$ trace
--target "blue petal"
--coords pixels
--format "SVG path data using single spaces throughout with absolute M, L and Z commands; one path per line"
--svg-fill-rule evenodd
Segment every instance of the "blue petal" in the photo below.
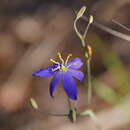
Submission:
M 70 72 L 63 72 L 62 75 L 62 84 L 65 91 L 67 95 L 70 99 L 75 100 L 77 99 L 77 92 L 78 94 L 75 82 L 72 77 Z
M 83 72 L 73 69 L 69 69 L 69 73 L 70 71 L 72 75 L 73 76 L 79 80 L 82 81 L 82 80 L 84 77 L 84 76 Z
M 73 68 L 77 69 L 81 67 L 83 64 L 83 62 L 79 59 L 81 58 L 76 58 L 72 60 L 67 63 L 67 66 L 71 64 L 75 64 L 71 66 L 68 68 Z
M 50 92 L 50 96 L 54 97 L 53 96 L 53 94 L 55 89 L 58 85 L 58 83 L 60 79 L 60 74 L 58 73 L 56 73 L 51 81 L 49 90 Z
M 35 71 L 31 74 L 34 76 L 44 77 L 48 77 L 54 74 L 56 72 L 51 70 L 55 67 L 53 66 L 52 66 L 44 69 L 40 69 L 36 71 Z

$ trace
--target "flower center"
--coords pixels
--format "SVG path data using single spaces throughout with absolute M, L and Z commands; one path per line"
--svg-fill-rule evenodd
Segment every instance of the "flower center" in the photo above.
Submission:
M 69 70 L 63 65 L 62 65 L 60 69 L 61 71 L 66 72 Z
M 67 66 L 67 67 L 65 66 L 67 63 L 69 59 L 72 55 L 73 54 L 69 54 L 67 57 L 66 61 L 64 61 L 60 53 L 58 51 L 57 56 L 58 54 L 60 61 L 61 59 L 61 63 L 58 62 L 52 59 L 50 59 L 51 63 L 52 61 L 53 63 L 59 65 L 57 67 L 52 69 L 52 71 L 60 70 L 62 72 L 67 72 L 68 71 L 68 67 L 71 66 L 71 65 Z

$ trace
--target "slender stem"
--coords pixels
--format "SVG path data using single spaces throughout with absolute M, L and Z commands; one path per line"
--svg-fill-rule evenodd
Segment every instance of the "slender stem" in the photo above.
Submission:
M 55 116 L 59 117 L 68 116 L 68 114 L 62 114 L 50 113 L 47 112 L 47 113 L 40 109 L 35 110 L 39 113 L 44 115 Z
M 88 102 L 88 106 L 89 105 L 91 104 L 92 96 L 92 91 L 91 78 L 91 64 L 90 60 L 92 59 L 88 59 L 87 64 L 87 69 L 88 83 L 88 100 L 87 98 Z
M 89 106 L 91 103 L 92 95 L 92 91 L 91 78 L 91 57 L 87 57 L 86 56 L 87 61 L 86 62 L 87 66 L 86 64 L 87 68 L 87 72 L 88 86 L 88 91 L 87 94 L 88 92 L 87 96 L 88 94 L 87 101 Z M 88 30 L 90 26 L 90 24 L 88 24 L 85 30 L 84 35 L 83 34 L 84 39 L 82 39 L 82 45 L 86 45 L 85 42 L 86 37 Z M 84 48 L 86 47 L 84 46 L 83 46 Z M 85 52 L 86 54 L 86 49 Z M 89 54 L 87 55 L 89 56 Z M 87 53 L 88 53 L 88 52 L 87 51 Z
M 68 102 L 69 110 L 72 110 L 72 105 L 70 99 L 68 97 Z
M 82 47 L 85 48 L 85 43 L 84 39 L 81 39 Z
M 83 36 L 84 36 L 84 42 L 86 40 L 86 36 L 89 28 L 90 27 L 90 23 L 89 22 L 86 28 Z
M 91 104 L 91 99 L 92 99 L 92 86 L 91 86 L 91 56 L 89 56 L 89 52 L 87 52 L 88 53 L 87 62 L 86 62 L 87 63 L 87 78 L 88 78 L 88 97 L 87 97 L 88 105 L 90 105 Z M 83 37 L 85 39 L 83 40 L 85 42 L 86 41 L 87 32 L 88 32 L 88 30 L 91 24 L 89 22 L 85 30 Z M 86 52 L 85 53 L 86 53 Z
M 68 114 L 57 114 L 51 113 L 47 113 L 48 115 L 53 116 L 60 116 L 58 117 L 68 116 Z
M 81 34 L 80 33 L 77 28 L 77 24 L 76 26 L 78 19 L 75 19 L 74 24 L 74 28 L 77 35 L 80 39 L 81 41 L 83 39 Z M 84 45 L 83 44 L 83 46 L 84 46 Z
M 88 101 L 88 105 L 90 105 L 92 96 L 92 92 L 91 81 L 91 64 L 90 63 L 91 59 L 91 55 L 89 55 L 89 49 L 87 52 L 86 47 L 87 49 L 86 42 L 86 38 L 88 31 L 89 28 L 92 22 L 90 18 L 88 21 L 88 25 L 86 27 L 83 35 L 78 31 L 77 26 L 77 22 L 80 18 L 76 19 L 75 18 L 74 24 L 74 28 L 77 35 L 80 39 L 82 44 L 83 49 L 84 47 L 85 52 L 85 56 L 87 60 L 86 61 L 87 72 L 88 84 L 88 95 L 87 99 Z

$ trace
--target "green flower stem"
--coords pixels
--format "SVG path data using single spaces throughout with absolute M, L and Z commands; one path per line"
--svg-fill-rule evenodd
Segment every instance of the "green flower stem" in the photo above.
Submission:
M 64 116 L 68 116 L 68 114 L 57 114 L 51 113 L 47 113 L 48 115 L 53 116 L 63 117 Z
M 82 33 L 81 35 L 77 28 L 77 21 L 80 19 L 75 19 L 74 24 L 74 28 L 77 35 L 80 39 L 82 42 L 82 46 L 85 47 L 85 44 L 84 39 L 82 35 Z
M 85 51 L 86 63 L 87 73 L 85 77 L 85 79 L 88 79 L 88 83 L 87 84 L 88 88 L 87 93 L 87 101 L 88 105 L 91 105 L 92 95 L 92 89 L 91 76 L 91 56 L 90 56 L 88 51 L 86 51 L 86 47 L 84 47 Z M 86 43 L 84 42 L 86 41 L 82 40 L 82 45 Z M 86 29 L 87 31 L 88 29 L 88 25 Z M 87 32 L 86 30 L 85 32 Z
M 88 85 L 87 83 L 88 89 L 88 93 L 87 91 L 88 95 L 87 100 L 88 101 L 88 105 L 90 105 L 91 104 L 92 94 L 91 78 L 91 55 L 89 54 L 89 50 L 87 50 L 86 39 L 87 33 L 90 26 L 93 21 L 93 17 L 94 16 L 90 15 L 88 23 L 88 25 L 87 25 L 85 30 L 83 34 L 80 33 L 77 28 L 77 21 L 80 20 L 80 19 L 83 15 L 84 11 L 85 13 L 86 8 L 84 7 L 82 7 L 78 13 L 78 18 L 77 16 L 74 22 L 74 28 L 77 35 L 80 39 L 82 44 L 83 49 L 84 47 L 85 53 L 86 61 L 87 75 L 85 76 L 88 80 Z
M 87 33 L 89 28 L 91 24 L 92 23 L 88 23 L 88 24 L 85 30 L 83 37 L 84 41 L 86 40 Z
M 91 104 L 92 96 L 92 90 L 91 77 L 91 64 L 90 60 L 92 59 L 88 59 L 87 62 L 87 69 L 88 83 L 88 100 L 87 98 L 88 102 L 88 106 L 89 105 Z
M 68 97 L 68 101 L 69 111 L 73 109 L 70 99 Z
M 69 115 L 67 114 L 63 114 L 51 113 L 47 113 L 42 110 L 38 109 L 37 112 L 38 112 L 45 115 L 58 117 L 65 117 L 63 116 L 67 117 Z
M 40 109 L 37 109 L 36 111 L 41 114 L 51 116 L 62 117 L 66 116 L 67 118 L 68 114 L 63 114 L 51 113 L 47 113 Z

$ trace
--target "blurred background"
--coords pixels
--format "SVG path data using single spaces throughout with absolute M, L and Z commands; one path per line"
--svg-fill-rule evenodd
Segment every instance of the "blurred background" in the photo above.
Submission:
M 80 117 L 75 124 L 71 123 L 67 117 L 55 117 L 44 114 L 48 112 L 55 113 L 68 113 L 69 110 L 65 94 L 61 86 L 57 88 L 53 100 L 49 95 L 48 89 L 49 87 L 50 78 L 41 78 L 32 76 L 32 71 L 42 68 L 50 66 L 51 64 L 49 60 L 51 58 L 57 58 L 56 52 L 60 51 L 65 59 L 68 53 L 72 53 L 74 57 L 80 57 L 85 63 L 84 50 L 81 45 L 79 38 L 77 37 L 73 27 L 73 23 L 75 19 L 75 11 L 78 11 L 83 5 L 87 6 L 86 17 L 92 14 L 94 17 L 94 21 L 127 35 L 129 39 L 129 41 L 115 36 L 93 25 L 89 29 L 87 37 L 87 42 L 91 45 L 93 50 L 92 65 L 91 69 L 93 78 L 92 84 L 93 90 L 93 97 L 91 106 L 87 107 L 87 88 L 85 85 L 85 81 L 81 83 L 77 81 L 78 89 L 79 93 L 77 102 L 73 102 L 73 106 L 77 107 L 78 112 L 80 112 L 91 108 L 96 114 L 98 119 L 103 127 L 109 130 L 130 130 L 130 66 L 130 33 L 129 29 L 130 27 L 130 0 L 53 0 L 11 0 L 13 1 L 5 0 L 1 0 L 0 3 L 0 130 L 45 130 L 43 129 L 52 130 L 96 130 L 94 122 L 88 117 Z M 39 107 L 45 112 L 41 114 L 32 109 L 28 101 L 30 97 L 32 97 L 38 102 Z M 86 28 L 87 22 L 82 20 L 77 24 L 81 32 Z M 113 22 L 113 20 L 117 21 L 121 24 L 126 26 L 127 30 Z M 86 66 L 82 67 L 82 71 L 86 72 Z

